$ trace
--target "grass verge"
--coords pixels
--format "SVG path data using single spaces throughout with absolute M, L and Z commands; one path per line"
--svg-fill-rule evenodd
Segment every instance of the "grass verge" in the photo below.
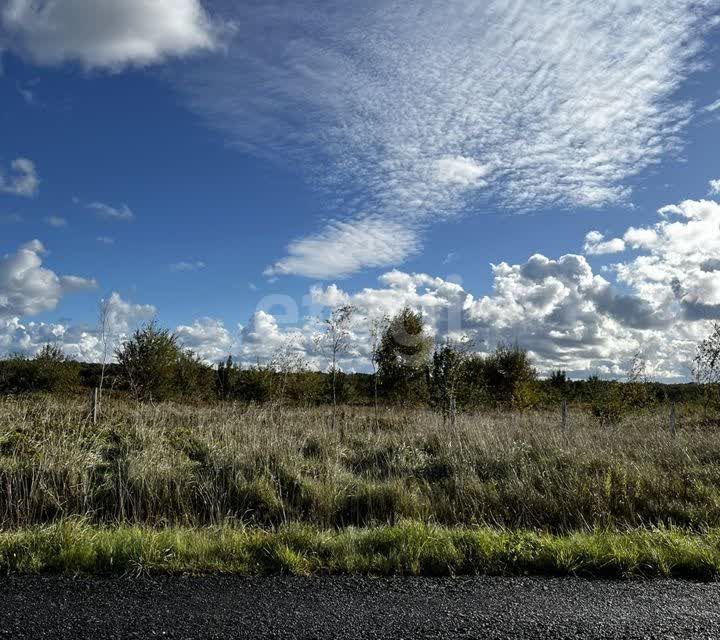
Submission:
M 271 531 L 247 528 L 178 528 L 156 529 L 132 526 L 98 527 L 74 520 L 54 525 L 0 532 L 0 572 L 14 574 L 118 575 L 152 573 L 213 573 L 255 575 L 283 573 L 298 575 L 325 574 L 407 575 L 590 575 L 598 577 L 677 577 L 714 580 L 720 573 L 720 528 L 700 534 L 670 528 L 629 530 L 624 532 L 596 531 L 558 535 L 528 531 L 513 531 L 486 527 L 472 528 L 443 528 L 407 521 L 394 526 L 326 531 L 302 525 L 290 525 Z

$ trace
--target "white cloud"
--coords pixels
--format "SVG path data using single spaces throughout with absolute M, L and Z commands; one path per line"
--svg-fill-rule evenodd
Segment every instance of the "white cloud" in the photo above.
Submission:
M 625 243 L 634 249 L 642 248 L 647 249 L 652 248 L 657 243 L 658 239 L 656 231 L 650 228 L 640 228 L 630 227 L 625 233 L 623 237 Z
M 126 301 L 117 292 L 113 292 L 107 300 L 109 334 L 115 338 L 113 339 L 117 342 L 130 333 L 140 324 L 151 321 L 157 314 L 157 310 L 153 305 L 145 304 L 137 304 Z
M 710 195 L 720 195 L 720 179 L 715 179 L 717 180 L 711 180 L 709 181 L 710 191 Z
M 708 322 L 720 318 L 720 203 L 709 200 L 688 200 L 659 209 L 659 222 L 645 227 L 629 227 L 622 240 L 636 252 L 602 273 L 613 281 L 595 272 L 584 256 L 569 254 L 553 259 L 537 253 L 518 265 L 504 262 L 492 266 L 492 292 L 477 296 L 458 283 L 425 274 L 390 270 L 380 277 L 377 286 L 348 292 L 335 284 L 311 287 L 308 298 L 310 313 L 303 318 L 287 313 L 288 325 L 268 309 L 256 311 L 237 336 L 219 319 L 204 318 L 175 329 L 182 343 L 213 363 L 230 353 L 245 364 L 271 361 L 278 353 L 307 360 L 313 368 L 326 366 L 313 342 L 318 326 L 311 316 L 326 308 L 350 303 L 359 309 L 351 327 L 351 352 L 341 361 L 345 369 L 368 369 L 367 319 L 395 314 L 405 306 L 422 310 L 431 334 L 437 338 L 465 335 L 473 338 L 481 351 L 488 351 L 501 341 L 516 341 L 528 350 L 542 372 L 561 367 L 574 375 L 620 375 L 633 355 L 640 350 L 647 357 L 650 375 L 659 378 L 686 378 L 696 344 L 708 333 Z M 0 261 L 0 349 L 36 347 L 53 335 L 69 351 L 91 358 L 97 334 L 93 329 L 60 325 L 23 323 L 19 317 L 54 308 L 60 295 L 92 285 L 82 278 L 60 277 L 41 267 L 42 245 L 36 240 Z M 117 296 L 114 301 L 113 334 L 127 334 L 137 320 L 154 317 L 155 307 L 128 304 Z M 606 241 L 598 231 L 589 233 L 587 239 L 594 247 Z
M 42 2 L 31 0 L 9 0 L 1 14 L 6 46 L 39 64 L 54 65 L 69 61 L 77 61 L 86 68 L 104 68 L 117 69 L 129 65 L 142 66 L 160 62 L 169 57 L 184 56 L 197 51 L 214 49 L 216 45 L 217 30 L 198 0 L 49 0 Z
M 75 276 L 59 276 L 54 272 L 42 266 L 42 255 L 46 252 L 40 240 L 34 240 L 22 246 L 14 253 L 0 257 L 0 318 L 32 315 L 54 309 L 64 294 L 97 287 L 95 280 L 82 278 Z
M 96 239 L 97 242 L 101 244 L 109 245 L 113 245 L 115 243 L 115 239 L 111 237 L 107 236 L 98 236 Z
M 87 208 L 96 212 L 99 217 L 110 219 L 128 221 L 133 220 L 135 216 L 132 210 L 125 204 L 123 204 L 117 207 L 100 202 L 92 202 L 87 205 Z
M 466 187 L 480 187 L 488 184 L 484 179 L 492 170 L 491 166 L 477 163 L 474 159 L 461 156 L 441 158 L 435 162 L 435 175 L 438 182 L 442 183 L 455 184 Z
M 374 217 L 345 222 L 333 221 L 320 233 L 292 242 L 288 248 L 288 255 L 264 271 L 266 276 L 294 274 L 314 278 L 342 277 L 353 273 L 364 267 L 381 267 L 400 262 L 420 249 L 416 230 L 399 223 Z
M 81 361 L 100 362 L 103 356 L 103 344 L 98 326 L 74 325 L 60 323 L 24 322 L 18 317 L 3 317 L 0 313 L 0 355 L 15 353 L 36 354 L 47 342 L 61 346 L 66 355 Z M 122 299 L 120 295 L 114 292 L 109 298 L 106 336 L 108 347 L 108 358 L 113 359 L 115 350 L 136 326 L 153 318 L 156 312 L 154 306 L 132 304 Z
M 205 361 L 215 363 L 224 359 L 233 352 L 237 345 L 236 341 L 225 327 L 222 321 L 210 318 L 204 318 L 195 321 L 192 325 L 186 326 L 182 325 L 177 327 L 175 331 L 180 343 L 185 347 L 190 349 Z
M 202 261 L 181 261 L 170 265 L 170 270 L 174 272 L 191 272 L 201 270 L 205 268 L 206 264 Z
M 603 255 L 621 252 L 625 251 L 625 243 L 623 239 L 618 238 L 614 238 L 610 240 L 604 240 L 604 235 L 597 231 L 591 231 L 585 236 L 584 252 L 588 255 Z
M 711 5 L 693 0 L 647 0 L 643 2 L 575 0 L 506 2 L 396 3 L 369 0 L 360 4 L 329 7 L 320 15 L 301 2 L 294 5 L 270 1 L 249 10 L 237 9 L 242 35 L 222 61 L 210 60 L 183 74 L 177 83 L 188 95 L 189 103 L 242 148 L 304 170 L 308 179 L 331 194 L 327 202 L 335 222 L 318 235 L 345 239 L 334 230 L 341 210 L 353 224 L 362 211 L 399 225 L 422 226 L 492 200 L 493 204 L 510 210 L 550 207 L 592 207 L 629 199 L 628 178 L 677 154 L 692 105 L 676 101 L 676 91 L 697 66 Z M 368 266 L 362 259 L 338 265 L 344 274 Z M 278 264 L 296 263 L 292 252 Z
M 30 160 L 26 158 L 17 158 L 10 165 L 11 171 L 10 175 L 6 176 L 3 171 L 2 166 L 0 166 L 0 193 L 8 193 L 13 195 L 29 197 L 36 195 L 39 188 L 40 181 L 37 175 L 35 164 Z
M 720 99 L 718 99 L 703 108 L 703 111 L 711 113 L 713 113 L 716 111 L 720 110 Z
M 65 218 L 57 216 L 50 216 L 45 218 L 44 219 L 45 223 L 53 227 L 57 228 L 61 228 L 66 226 L 69 224 Z
M 630 261 L 616 266 L 619 281 L 634 288 L 642 298 L 658 308 L 677 309 L 677 315 L 687 321 L 713 319 L 720 319 L 720 272 L 710 267 L 720 253 L 720 203 L 708 200 L 687 200 L 677 205 L 669 205 L 658 210 L 662 220 L 651 227 L 640 229 L 632 229 L 633 235 L 647 234 L 648 242 L 642 246 L 649 252 Z

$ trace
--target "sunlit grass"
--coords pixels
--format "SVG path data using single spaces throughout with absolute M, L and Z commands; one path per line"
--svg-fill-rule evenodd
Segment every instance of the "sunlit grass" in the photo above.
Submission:
M 76 520 L 53 525 L 0 533 L 0 571 L 7 573 L 44 573 L 112 575 L 138 575 L 146 573 L 218 573 L 248 575 L 283 573 L 295 575 L 326 574 L 414 575 L 442 576 L 484 574 L 497 575 L 581 575 L 611 577 L 678 577 L 708 579 L 717 577 L 720 570 L 720 530 L 697 534 L 672 529 L 632 530 L 621 532 L 597 531 L 560 535 L 485 527 L 453 529 L 408 522 L 369 529 L 322 530 L 304 525 L 287 525 L 273 531 L 244 528 L 176 528 L 156 529 L 128 526 L 98 528 Z

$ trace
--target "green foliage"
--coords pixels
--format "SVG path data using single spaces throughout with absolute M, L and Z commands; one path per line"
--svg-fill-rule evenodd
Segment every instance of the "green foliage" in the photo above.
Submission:
M 79 384 L 80 378 L 80 365 L 66 357 L 59 345 L 47 344 L 32 358 L 19 356 L 0 362 L 0 393 L 27 393 L 38 392 L 65 393 L 75 390 Z
M 211 396 L 213 379 L 209 368 L 190 351 L 184 350 L 179 346 L 175 335 L 151 322 L 136 331 L 116 352 L 116 358 L 125 380 L 134 396 L 141 401 L 159 402 L 173 398 L 206 399 Z
M 703 408 L 706 420 L 709 420 L 711 415 L 717 415 L 720 411 L 720 322 L 714 322 L 710 334 L 698 346 L 696 354 L 692 364 L 693 377 L 697 385 L 701 388 Z
M 496 349 L 484 362 L 483 370 L 487 389 L 490 395 L 498 404 L 517 409 L 522 409 L 536 405 L 538 397 L 534 389 L 537 374 L 532 365 L 527 351 L 516 345 L 500 344 Z
M 563 390 L 566 388 L 568 382 L 567 373 L 563 370 L 559 369 L 553 371 L 549 379 L 549 382 L 552 387 L 556 389 Z
M 432 339 L 426 335 L 422 313 L 406 307 L 390 320 L 381 338 L 376 358 L 380 390 L 384 398 L 404 404 L 415 403 L 425 403 L 428 398 L 429 361 L 432 348 Z

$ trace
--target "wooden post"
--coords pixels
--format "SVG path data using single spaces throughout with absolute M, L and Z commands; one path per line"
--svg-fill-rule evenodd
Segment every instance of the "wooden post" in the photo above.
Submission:
M 94 388 L 91 393 L 91 413 L 93 422 L 93 426 L 97 424 L 98 414 L 98 388 Z
M 677 432 L 676 423 L 676 402 L 673 401 L 671 404 L 670 415 L 670 429 L 672 436 L 676 436 Z
M 561 418 L 562 428 L 564 432 L 567 428 L 567 400 L 563 399 L 561 403 Z

